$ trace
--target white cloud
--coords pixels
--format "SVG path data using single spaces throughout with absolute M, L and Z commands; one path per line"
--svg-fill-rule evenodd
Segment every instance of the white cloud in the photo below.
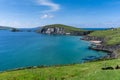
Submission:
M 50 7 L 51 8 L 42 12 L 51 12 L 58 11 L 60 9 L 60 5 L 55 3 L 50 0 L 37 0 L 38 4 L 41 5 Z
M 52 15 L 45 14 L 41 16 L 41 19 L 51 18 L 55 17 Z
M 55 3 L 51 0 L 37 0 L 38 5 L 45 6 L 46 6 L 50 9 L 46 10 L 44 10 L 40 12 L 45 13 L 39 18 L 44 19 L 49 19 L 54 17 L 55 16 L 48 13 L 54 12 L 60 10 L 60 5 L 56 3 Z

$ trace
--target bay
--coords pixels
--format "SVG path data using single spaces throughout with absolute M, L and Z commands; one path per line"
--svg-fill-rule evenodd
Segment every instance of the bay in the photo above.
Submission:
M 6 70 L 18 68 L 22 67 L 44 65 L 48 66 L 55 65 L 61 65 L 77 63 L 82 63 L 85 61 L 84 59 L 90 56 L 97 57 L 102 57 L 106 55 L 106 53 L 104 52 L 91 50 L 87 48 L 90 44 L 90 43 L 86 41 L 80 40 L 81 36 L 64 36 L 46 35 L 38 34 L 34 32 L 14 32 L 6 31 L 2 30 L 4 31 L 0 31 L 0 71 L 4 71 Z

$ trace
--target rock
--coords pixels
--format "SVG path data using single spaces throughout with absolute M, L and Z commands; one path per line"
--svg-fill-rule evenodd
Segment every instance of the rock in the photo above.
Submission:
M 114 68 L 112 67 L 104 67 L 106 68 L 102 68 L 102 70 L 114 70 Z
M 120 69 L 120 66 L 118 65 L 114 68 L 116 69 Z
M 11 32 L 20 32 L 20 30 L 15 28 L 11 29 Z
M 40 33 L 47 34 L 61 34 L 62 35 L 67 33 L 65 31 L 64 28 L 60 28 L 54 27 L 56 28 L 43 28 Z M 71 34 L 70 32 L 69 34 Z

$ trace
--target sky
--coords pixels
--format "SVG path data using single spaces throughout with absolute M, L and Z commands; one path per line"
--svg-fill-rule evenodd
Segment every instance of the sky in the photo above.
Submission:
M 120 27 L 120 0 L 0 0 L 0 25 L 3 26 L 9 26 L 19 28 L 30 28 L 42 26 L 50 24 L 61 24 L 70 25 L 81 28 L 97 28 L 116 27 Z

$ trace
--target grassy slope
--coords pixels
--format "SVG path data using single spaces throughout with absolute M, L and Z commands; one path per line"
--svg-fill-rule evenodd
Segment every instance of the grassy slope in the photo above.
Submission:
M 84 31 L 79 28 L 76 28 L 74 27 L 61 24 L 53 24 L 51 25 L 47 25 L 43 27 L 58 27 L 63 28 L 67 31 L 66 32 L 79 31 Z
M 105 64 L 109 66 L 113 66 L 114 67 L 119 64 L 120 64 L 120 59 L 117 59 L 115 60 L 101 61 L 97 62 L 93 62 L 82 64 L 77 64 L 70 66 L 53 67 L 45 68 L 30 69 L 15 71 L 10 72 L 6 72 L 0 73 L 0 80 L 120 80 L 120 70 L 109 70 L 105 71 L 101 70 L 102 66 L 103 68 Z
M 108 45 L 113 45 L 120 44 L 120 28 L 116 28 L 118 29 L 110 30 L 100 31 L 96 31 L 90 34 L 90 36 L 94 36 L 106 38 L 107 42 L 105 43 Z

